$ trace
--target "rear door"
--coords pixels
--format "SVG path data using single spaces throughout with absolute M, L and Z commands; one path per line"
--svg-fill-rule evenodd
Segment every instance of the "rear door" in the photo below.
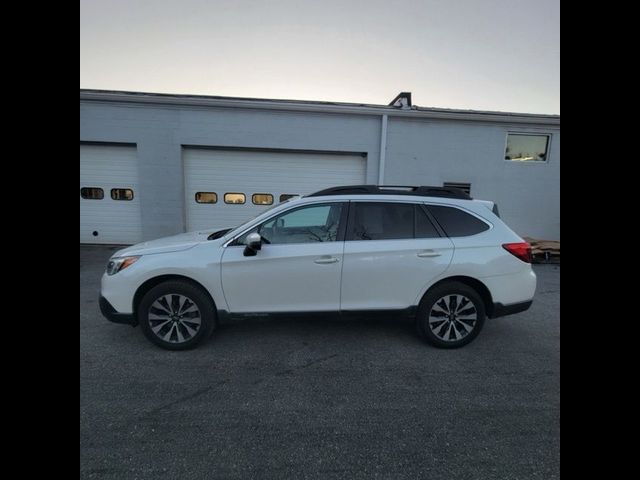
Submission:
M 416 299 L 423 287 L 447 269 L 453 256 L 453 244 L 448 237 L 441 235 L 422 205 L 417 203 L 387 201 L 381 202 L 352 201 L 347 226 L 344 250 L 341 292 L 341 310 L 352 311 L 383 309 L 402 309 L 415 305 Z

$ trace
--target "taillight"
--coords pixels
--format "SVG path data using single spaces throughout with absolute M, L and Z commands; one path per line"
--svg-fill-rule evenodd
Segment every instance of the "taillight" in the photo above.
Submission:
M 501 246 L 510 253 L 524 262 L 528 263 L 532 263 L 531 246 L 526 242 L 521 242 L 517 243 L 506 243 Z

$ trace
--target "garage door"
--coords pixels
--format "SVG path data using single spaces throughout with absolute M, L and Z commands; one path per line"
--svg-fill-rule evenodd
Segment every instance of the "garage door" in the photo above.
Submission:
M 136 147 L 129 146 L 80 145 L 80 243 L 120 244 L 132 244 L 142 241 L 141 226 L 140 201 L 138 194 L 138 175 Z
M 194 149 L 185 148 L 183 152 L 185 179 L 187 231 L 234 227 L 251 218 L 290 195 L 305 195 L 330 186 L 365 183 L 366 158 L 358 154 L 350 155 L 267 152 Z

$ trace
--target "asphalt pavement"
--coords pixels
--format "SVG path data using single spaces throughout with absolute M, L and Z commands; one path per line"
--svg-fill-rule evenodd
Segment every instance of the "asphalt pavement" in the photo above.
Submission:
M 287 479 L 559 479 L 559 378 L 560 372 L 559 265 L 534 265 L 539 284 L 532 308 L 521 314 L 487 321 L 477 340 L 458 350 L 439 350 L 419 340 L 411 323 L 391 319 L 363 320 L 279 320 L 251 319 L 222 325 L 211 339 L 193 351 L 167 352 L 149 343 L 138 328 L 110 323 L 100 315 L 97 301 L 100 278 L 113 247 L 80 246 L 80 475 L 87 479 Z

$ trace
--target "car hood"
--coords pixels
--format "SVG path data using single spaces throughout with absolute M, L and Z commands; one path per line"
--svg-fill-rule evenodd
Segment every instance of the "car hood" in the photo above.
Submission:
M 171 236 L 136 244 L 120 250 L 115 253 L 112 257 L 118 257 L 132 255 L 143 255 L 164 253 L 180 251 L 189 249 L 200 243 L 207 241 L 207 237 L 216 230 L 189 232 Z

